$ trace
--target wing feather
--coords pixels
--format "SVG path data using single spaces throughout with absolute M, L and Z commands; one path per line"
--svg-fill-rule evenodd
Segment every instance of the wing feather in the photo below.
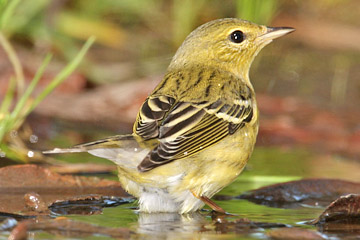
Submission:
M 146 140 L 150 139 L 157 138 L 159 134 L 159 124 L 166 114 L 170 109 L 175 101 L 175 99 L 171 97 L 165 96 L 161 96 L 159 97 L 150 97 L 145 101 L 140 110 L 135 124 L 134 125 L 134 132 L 141 137 Z
M 252 117 L 252 102 L 248 99 L 241 99 L 237 100 L 232 104 L 226 103 L 220 99 L 214 102 L 202 102 L 198 104 L 194 103 L 176 102 L 173 106 L 169 107 L 169 112 L 163 115 L 162 121 L 158 126 L 157 135 L 159 143 L 145 158 L 137 168 L 141 171 L 148 171 L 154 168 L 165 164 L 169 162 L 193 155 L 220 141 L 220 140 L 233 133 L 240 128 L 247 122 L 251 121 Z

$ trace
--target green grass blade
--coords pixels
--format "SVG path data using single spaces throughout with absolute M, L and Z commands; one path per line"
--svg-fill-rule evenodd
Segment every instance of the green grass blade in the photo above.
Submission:
M 269 24 L 269 23 L 275 15 L 278 5 L 278 1 L 276 0 L 237 0 L 236 3 L 237 17 L 258 23 L 259 24 Z
M 0 27 L 1 31 L 5 27 L 8 20 L 12 16 L 15 9 L 20 2 L 22 0 L 11 0 L 5 8 L 4 12 L 1 14 L 0 21 Z
M 29 109 L 27 114 L 26 115 L 32 111 L 45 97 L 49 94 L 60 84 L 76 69 L 84 57 L 88 50 L 94 42 L 95 41 L 95 37 L 90 37 L 83 46 L 79 53 L 75 57 L 61 72 L 57 74 L 53 80 L 46 87 L 36 98 Z
M 6 53 L 8 58 L 12 65 L 15 73 L 17 84 L 17 88 L 18 94 L 22 94 L 24 89 L 25 83 L 23 71 L 21 63 L 14 49 L 4 34 L 0 30 L 0 44 L 3 48 Z
M 8 113 L 14 96 L 16 83 L 15 78 L 11 77 L 10 80 L 8 88 L 1 105 L 0 112 L 0 142 L 1 144 L 2 140 L 6 133 L 8 128 L 9 123 L 9 119 L 10 117 Z
M 0 126 L 0 143 L 2 143 L 4 137 L 7 132 L 9 119 L 9 115 L 3 115 L 5 116 L 1 119 Z
M 3 114 L 5 114 L 9 112 L 9 109 L 13 99 L 15 91 L 16 82 L 14 77 L 11 77 L 9 83 L 7 91 L 1 104 L 0 109 L 0 120 L 2 119 L 1 116 Z
M 45 70 L 51 59 L 51 55 L 49 53 L 45 58 L 43 62 L 38 70 L 35 75 L 33 79 L 21 98 L 20 98 L 18 103 L 17 103 L 15 108 L 13 112 L 11 114 L 11 119 L 15 122 L 18 118 L 22 110 L 23 112 L 24 108 L 24 107 L 30 96 L 33 91 L 38 83 Z M 23 116 L 19 117 L 22 118 Z

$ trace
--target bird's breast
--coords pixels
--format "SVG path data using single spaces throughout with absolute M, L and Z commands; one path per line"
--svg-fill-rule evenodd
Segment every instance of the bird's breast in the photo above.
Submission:
M 182 181 L 181 187 L 189 188 L 193 190 L 196 194 L 210 197 L 235 180 L 238 175 L 242 172 L 253 150 L 255 143 L 258 129 L 256 120 L 252 125 L 246 125 L 233 134 L 228 136 L 220 142 L 188 159 L 184 159 L 187 163 L 183 164 L 189 168 L 183 171 L 187 172 Z

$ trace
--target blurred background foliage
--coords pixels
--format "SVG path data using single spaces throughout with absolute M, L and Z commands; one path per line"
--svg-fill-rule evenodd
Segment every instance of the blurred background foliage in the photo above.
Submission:
M 254 153 L 240 179 L 223 192 L 230 196 L 274 182 L 280 182 L 307 177 L 336 178 L 359 181 L 360 157 L 360 0 L 87 0 L 0 0 L 0 167 L 22 163 L 38 163 L 63 174 L 105 174 L 100 177 L 116 179 L 115 165 L 104 168 L 110 161 L 85 154 L 60 155 L 53 158 L 41 154 L 41 150 L 66 147 L 116 134 L 129 133 L 140 105 L 164 74 L 172 56 L 186 36 L 199 25 L 218 18 L 236 17 L 271 26 L 290 26 L 296 28 L 295 32 L 266 47 L 254 61 L 249 75 L 255 88 L 260 112 L 260 128 Z M 309 229 L 304 223 L 320 210 L 317 199 L 314 206 L 301 203 L 302 209 L 277 209 L 231 200 L 225 200 L 220 203 L 231 212 L 253 220 L 295 224 Z M 100 215 L 96 207 L 90 216 L 71 215 L 70 218 L 104 226 L 130 226 L 133 232 L 138 217 L 147 226 L 139 231 L 149 228 L 148 220 L 133 214 L 133 208 L 125 204 L 124 208 L 112 208 Z M 173 218 L 176 223 L 173 227 L 163 220 L 157 229 L 175 229 L 175 235 L 180 237 L 182 226 Z M 258 232 L 251 230 L 251 238 L 267 238 L 263 229 Z M 220 235 L 217 230 L 213 238 L 248 237 L 243 235 Z M 7 238 L 7 231 L 0 231 L 1 239 Z M 190 219 L 186 218 L 186 231 L 189 231 Z M 333 231 L 327 231 L 331 238 L 337 238 Z M 39 239 L 37 233 L 31 233 L 32 238 Z M 241 225 L 235 232 L 242 234 Z M 201 238 L 206 235 L 201 226 Z M 10 193 L 17 199 L 21 195 Z M 195 236 L 188 232 L 184 237 Z M 338 236 L 344 236 L 342 229 Z M 46 235 L 43 239 L 52 238 Z
M 158 72 L 163 69 L 172 53 L 195 27 L 206 21 L 227 16 L 240 17 L 264 24 L 269 23 L 275 14 L 279 4 L 277 0 L 262 1 L 258 0 L 245 0 L 207 1 L 175 0 L 171 1 L 159 0 L 124 0 L 120 1 L 108 0 L 76 1 L 59 0 L 55 1 L 45 0 L 30 1 L 26 0 L 1 0 L 1 8 L 11 4 L 14 12 L 10 19 L 2 13 L 2 29 L 7 37 L 27 48 L 32 48 L 38 52 L 51 51 L 59 58 L 68 62 L 77 50 L 79 42 L 85 40 L 91 36 L 95 36 L 97 40 L 96 59 L 88 59 L 87 64 L 82 70 L 89 80 L 98 83 L 106 83 L 110 81 L 117 81 L 128 76 L 110 75 L 108 69 L 101 64 L 102 60 L 126 62 L 133 60 L 137 61 L 136 67 L 125 65 L 124 67 L 132 67 L 140 75 L 145 75 L 151 72 Z
M 2 13 L 2 30 L 9 39 L 27 49 L 31 49 L 34 53 L 53 52 L 56 58 L 62 61 L 69 61 L 77 51 L 80 43 L 91 36 L 96 36 L 96 44 L 81 71 L 90 82 L 98 84 L 133 79 L 141 76 L 162 73 L 166 67 L 173 53 L 189 32 L 202 23 L 213 19 L 225 17 L 237 17 L 263 24 L 271 24 L 274 18 L 286 14 L 297 19 L 301 17 L 308 17 L 316 19 L 328 18 L 339 22 L 359 25 L 357 9 L 351 10 L 356 1 L 346 0 L 291 1 L 277 0 L 226 0 L 222 1 L 210 0 L 206 1 L 176 0 L 169 1 L 161 0 L 124 0 L 120 1 L 108 0 L 94 0 L 90 1 L 70 0 L 39 0 L 35 1 L 25 0 L 1 0 L 0 11 L 8 5 L 14 5 L 14 13 L 10 19 Z
M 235 0 L 170 0 L 93 0 L 89 1 L 77 0 L 0 0 L 0 23 L 1 33 L 17 54 L 20 72 L 10 64 L 11 60 L 0 47 L 0 101 L 11 107 L 4 97 L 8 89 L 18 89 L 7 98 L 19 98 L 41 67 L 46 53 L 53 53 L 53 59 L 34 91 L 34 95 L 46 86 L 47 79 L 53 79 L 67 63 L 72 62 L 86 40 L 92 36 L 96 37 L 96 42 L 91 48 L 75 73 L 71 75 L 65 83 L 59 87 L 59 92 L 63 94 L 75 93 L 113 83 L 124 82 L 133 82 L 138 79 L 154 76 L 160 79 L 174 53 L 183 40 L 194 28 L 210 20 L 226 17 L 237 17 L 272 26 L 293 26 L 298 30 L 285 39 L 278 40 L 283 44 L 271 44 L 255 61 L 251 70 L 251 77 L 257 92 L 280 96 L 296 96 L 311 102 L 321 103 L 328 107 L 356 107 L 360 99 L 359 71 L 360 49 L 359 17 L 360 5 L 356 0 Z M 22 73 L 24 81 L 12 82 L 13 77 L 19 78 Z

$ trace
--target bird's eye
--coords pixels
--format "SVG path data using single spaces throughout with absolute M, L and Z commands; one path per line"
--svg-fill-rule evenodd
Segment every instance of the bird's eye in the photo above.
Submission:
M 245 37 L 242 31 L 238 30 L 237 30 L 233 32 L 232 32 L 229 37 L 232 42 L 237 43 L 241 43 L 245 38 Z

